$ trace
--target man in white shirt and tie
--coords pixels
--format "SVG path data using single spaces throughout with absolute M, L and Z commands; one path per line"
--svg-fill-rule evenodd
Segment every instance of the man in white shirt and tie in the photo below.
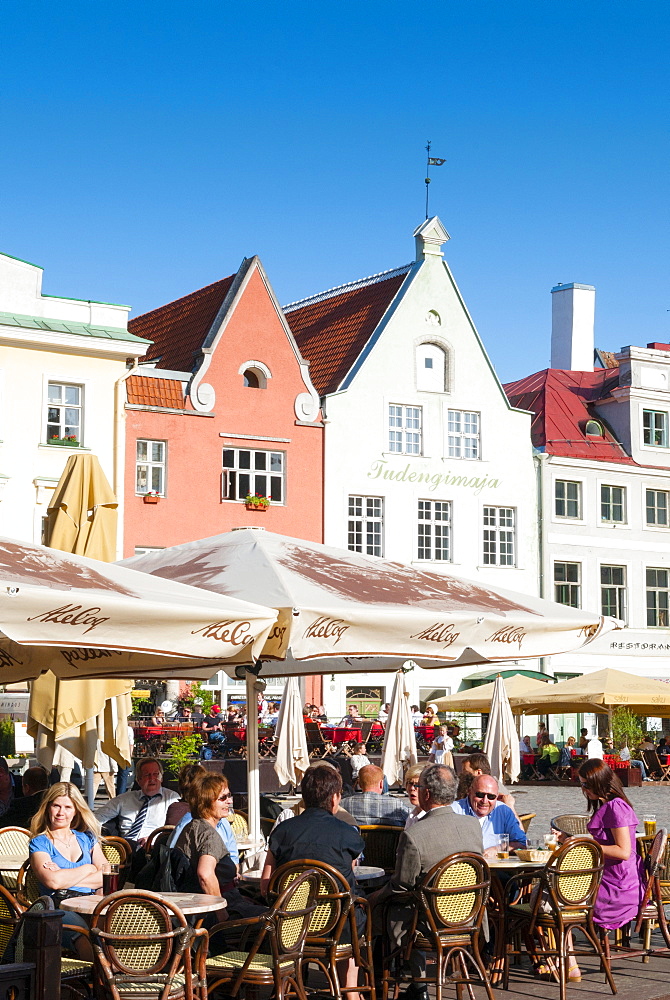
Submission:
M 162 787 L 163 768 L 161 762 L 153 757 L 144 757 L 137 762 L 135 773 L 135 779 L 140 787 L 138 791 L 129 791 L 115 797 L 95 812 L 96 817 L 103 826 L 116 819 L 119 834 L 130 843 L 134 851 L 144 846 L 147 838 L 154 830 L 164 825 L 168 806 L 180 796 L 174 791 Z

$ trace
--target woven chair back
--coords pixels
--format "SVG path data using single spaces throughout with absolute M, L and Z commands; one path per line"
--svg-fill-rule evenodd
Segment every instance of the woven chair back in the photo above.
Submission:
M 24 937 L 25 921 L 19 918 L 14 934 L 14 961 L 21 964 L 24 960 Z M 54 903 L 50 896 L 40 896 L 26 909 L 25 913 L 29 913 L 42 912 L 54 909 Z
M 593 907 L 602 876 L 603 868 L 603 857 L 600 845 L 590 838 L 574 837 L 564 844 L 549 861 L 544 871 L 553 903 L 558 909 L 585 910 Z
M 15 929 L 21 913 L 21 910 L 17 902 L 9 891 L 0 886 L 0 962 L 1 962 L 6 950 L 10 939 Z
M 419 896 L 431 926 L 436 932 L 457 931 L 480 926 L 490 889 L 490 874 L 487 863 L 479 856 L 474 854 L 458 853 L 445 858 L 428 872 L 419 887 Z
M 156 894 L 143 891 L 126 890 L 108 897 L 98 905 L 93 915 L 91 926 L 94 942 L 107 963 L 112 975 L 135 976 L 153 976 L 169 972 L 175 964 L 175 942 L 182 939 L 188 931 L 186 919 L 179 909 Z
M 240 813 L 234 813 L 228 818 L 236 838 L 246 838 L 249 833 L 248 823 L 246 817 Z
M 366 865 L 381 867 L 387 872 L 395 869 L 399 838 L 403 831 L 403 827 L 382 825 L 364 825 L 359 826 L 360 833 L 365 843 L 364 853 Z
M 100 842 L 103 853 L 107 861 L 111 863 L 124 864 L 130 861 L 132 854 L 132 850 L 128 842 L 124 838 L 115 836 L 102 837 Z
M 11 891 L 15 891 L 17 882 L 17 870 L 2 868 L 2 855 L 10 855 L 28 858 L 28 848 L 31 837 L 29 830 L 19 827 L 5 827 L 0 830 L 0 883 Z
M 309 858 L 298 861 L 288 862 L 273 873 L 268 889 L 268 895 L 280 895 L 298 877 L 309 869 L 314 869 L 318 875 L 318 884 L 315 902 L 316 906 L 310 918 L 307 933 L 308 938 L 318 938 L 339 937 L 351 905 L 352 899 L 350 887 L 339 871 L 324 863 Z
M 319 874 L 313 869 L 309 868 L 293 880 L 276 900 L 272 912 L 278 956 L 297 953 L 302 948 L 309 926 L 312 915 L 316 908 L 316 900 L 319 883 Z
M 17 882 L 16 895 L 19 902 L 24 908 L 28 908 L 40 897 L 42 890 L 39 882 L 32 868 L 29 859 L 22 866 L 17 876 Z
M 577 814 L 562 814 L 551 819 L 551 827 L 569 836 L 576 836 L 588 834 L 587 826 L 589 818 L 587 815 Z
M 160 843 L 167 843 L 175 827 L 173 826 L 165 825 L 154 830 L 147 839 L 145 846 L 145 853 L 147 858 L 149 858 L 153 849 Z

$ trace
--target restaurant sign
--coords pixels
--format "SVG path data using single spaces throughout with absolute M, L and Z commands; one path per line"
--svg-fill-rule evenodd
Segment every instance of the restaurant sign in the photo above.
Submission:
M 670 630 L 665 629 L 653 630 L 637 630 L 624 628 L 609 632 L 588 643 L 580 652 L 587 654 L 603 654 L 619 656 L 663 656 L 670 657 Z
M 403 467 L 390 466 L 387 459 L 380 458 L 373 461 L 367 475 L 369 479 L 421 484 L 425 484 L 429 492 L 435 491 L 439 486 L 453 486 L 473 489 L 473 496 L 478 496 L 483 490 L 497 488 L 502 484 L 500 479 L 490 477 L 486 474 L 477 476 L 473 475 L 454 475 L 449 469 L 445 472 L 420 471 L 408 463 Z

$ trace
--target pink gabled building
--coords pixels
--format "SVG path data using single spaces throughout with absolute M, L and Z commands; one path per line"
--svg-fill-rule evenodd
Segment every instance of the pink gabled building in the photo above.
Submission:
M 238 526 L 262 526 L 270 531 L 316 541 L 323 540 L 323 428 L 319 400 L 310 379 L 308 363 L 303 360 L 257 255 L 244 261 L 237 273 L 129 321 L 129 331 L 152 342 L 144 360 L 126 379 L 126 439 L 125 556 L 220 533 Z M 267 510 L 247 510 L 244 499 L 248 493 L 268 496 L 271 502 Z

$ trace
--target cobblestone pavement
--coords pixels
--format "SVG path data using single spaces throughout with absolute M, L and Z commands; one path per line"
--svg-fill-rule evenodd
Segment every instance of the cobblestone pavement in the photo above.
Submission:
M 529 832 L 530 837 L 538 837 L 549 831 L 550 821 L 553 816 L 565 813 L 587 813 L 587 803 L 579 787 L 575 785 L 558 786 L 538 784 L 509 786 L 516 799 L 516 808 L 518 813 L 536 812 L 536 817 L 532 820 Z M 633 806 L 640 821 L 638 832 L 642 832 L 642 817 L 646 814 L 655 814 L 658 827 L 670 828 L 670 784 L 646 783 L 639 787 L 624 789 Z M 668 962 L 668 974 L 670 978 L 670 962 Z

